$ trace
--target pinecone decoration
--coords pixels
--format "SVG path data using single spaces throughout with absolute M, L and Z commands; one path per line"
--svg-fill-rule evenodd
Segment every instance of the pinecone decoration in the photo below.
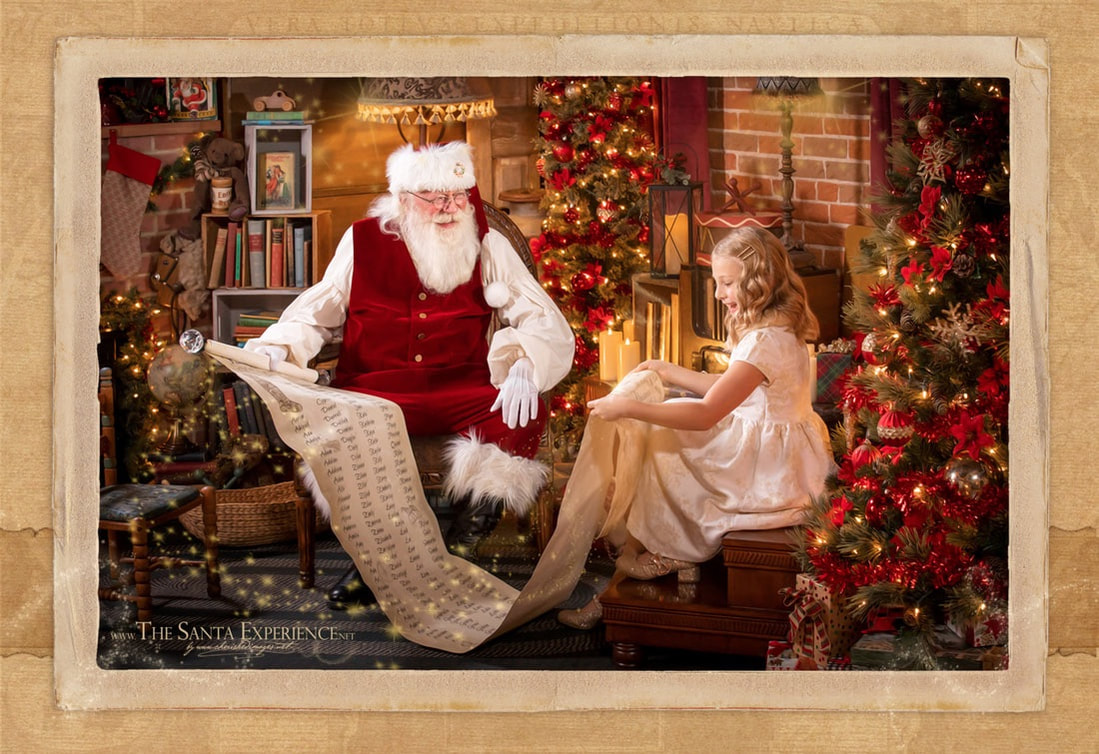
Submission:
M 913 314 L 908 310 L 904 310 L 901 314 L 899 322 L 899 327 L 901 331 L 909 335 L 917 330 L 917 323 Z
M 952 270 L 955 275 L 960 278 L 968 278 L 976 271 L 976 260 L 971 256 L 967 254 L 957 254 L 954 258 L 952 266 Z

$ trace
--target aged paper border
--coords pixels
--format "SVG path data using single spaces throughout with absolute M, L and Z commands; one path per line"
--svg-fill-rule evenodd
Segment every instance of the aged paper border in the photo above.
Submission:
M 1048 52 L 1042 40 L 1009 37 L 687 36 L 590 36 L 285 38 L 276 46 L 259 39 L 65 39 L 58 42 L 55 59 L 55 349 L 53 383 L 55 689 L 60 705 L 68 709 L 247 708 L 473 711 L 628 709 L 1036 710 L 1044 707 L 1047 610 L 1049 487 L 1048 237 L 1049 155 Z M 100 149 L 96 79 L 109 76 L 196 75 L 223 76 L 262 75 L 313 76 L 453 74 L 480 75 L 631 74 L 641 70 L 652 74 L 865 76 L 999 76 L 1011 79 L 1013 364 L 1010 421 L 1013 451 L 1010 626 L 1011 668 L 1002 672 L 876 673 L 869 689 L 866 673 L 650 672 L 621 673 L 476 671 L 475 695 L 467 673 L 447 671 L 101 671 L 96 665 L 96 441 L 95 356 L 98 280 L 99 217 Z

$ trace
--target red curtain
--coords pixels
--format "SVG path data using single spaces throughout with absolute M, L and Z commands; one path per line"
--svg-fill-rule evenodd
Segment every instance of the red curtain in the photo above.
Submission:
M 904 108 L 901 100 L 903 93 L 903 82 L 896 78 L 874 77 L 870 79 L 870 129 L 871 145 L 870 156 L 871 184 L 875 192 L 886 185 L 886 173 L 888 166 L 886 149 L 894 136 L 894 124 L 904 116 Z
M 701 76 L 654 78 L 657 94 L 657 121 L 655 125 L 655 136 L 657 148 L 665 155 L 671 156 L 681 152 L 685 157 L 685 168 L 693 180 L 703 182 L 703 207 L 711 207 L 711 186 L 707 131 L 708 123 L 708 103 L 706 78 Z

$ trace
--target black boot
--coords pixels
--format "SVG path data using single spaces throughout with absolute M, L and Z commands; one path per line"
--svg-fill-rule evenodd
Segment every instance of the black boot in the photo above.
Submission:
M 375 602 L 374 596 L 369 588 L 364 583 L 359 575 L 356 565 L 352 564 L 350 568 L 346 571 L 334 587 L 330 589 L 326 596 L 329 608 L 335 610 L 345 610 L 355 605 L 368 605 Z
M 478 546 L 482 540 L 492 533 L 502 516 L 503 506 L 502 501 L 492 500 L 483 500 L 471 505 L 468 497 L 453 504 L 457 514 L 448 531 L 445 540 L 448 550 L 457 555 L 465 557 L 475 555 Z

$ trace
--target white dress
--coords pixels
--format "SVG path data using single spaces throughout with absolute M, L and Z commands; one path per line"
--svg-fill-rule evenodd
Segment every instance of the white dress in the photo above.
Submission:
M 707 431 L 690 431 L 647 425 L 642 467 L 636 490 L 626 521 L 627 528 L 649 551 L 668 557 L 695 562 L 706 561 L 720 550 L 722 536 L 730 530 L 771 529 L 801 524 L 812 496 L 822 493 L 826 477 L 833 467 L 827 428 L 811 406 L 808 357 L 805 344 L 786 327 L 766 327 L 750 331 L 733 348 L 729 362 L 744 361 L 760 369 L 765 379 L 738 407 Z

